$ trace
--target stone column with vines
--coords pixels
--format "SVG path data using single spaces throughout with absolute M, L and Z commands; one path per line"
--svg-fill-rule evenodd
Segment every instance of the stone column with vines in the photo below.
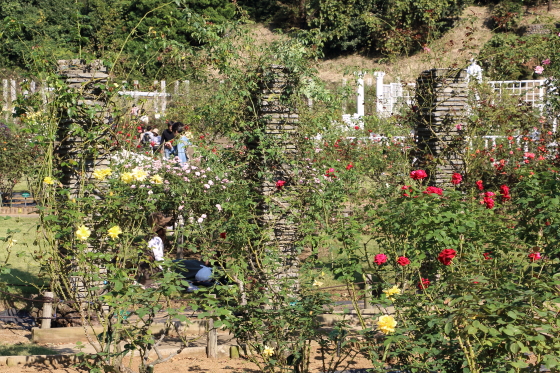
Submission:
M 107 69 L 100 60 L 95 60 L 89 63 L 79 59 L 58 61 L 58 75 L 66 86 L 69 103 L 64 105 L 65 98 L 58 97 L 61 103 L 59 108 L 61 112 L 57 132 L 57 138 L 55 150 L 55 165 L 61 172 L 60 182 L 64 188 L 69 191 L 68 199 L 80 198 L 86 196 L 85 184 L 93 178 L 92 174 L 95 168 L 105 168 L 109 166 L 110 143 L 110 133 L 106 115 L 107 111 L 107 98 L 101 85 L 106 85 L 108 76 Z M 84 299 L 94 284 L 81 277 L 72 276 L 68 279 L 70 287 L 75 294 L 76 299 Z M 72 257 L 66 257 L 67 264 L 72 266 Z M 93 250 L 95 242 L 89 241 L 89 249 Z M 63 206 L 65 201 L 59 201 L 59 206 Z M 67 256 L 65 252 L 60 252 L 63 257 Z M 100 266 L 100 274 L 104 271 Z M 94 219 L 94 215 L 87 218 Z
M 466 148 L 466 140 L 463 135 L 466 131 L 466 124 L 464 120 L 468 112 L 468 86 L 466 70 L 460 69 L 431 69 L 421 73 L 416 83 L 416 98 L 418 105 L 416 116 L 416 133 L 419 151 L 419 166 L 426 169 L 429 175 L 431 185 L 443 186 L 450 185 L 452 173 L 459 173 L 464 174 L 464 156 Z
M 84 60 L 58 60 L 58 74 L 70 89 L 71 93 L 77 93 L 78 112 L 63 114 L 58 127 L 57 138 L 57 148 L 56 152 L 58 164 L 63 172 L 63 176 L 60 181 L 66 189 L 70 190 L 72 196 L 76 197 L 82 194 L 81 183 L 87 179 L 91 179 L 94 168 L 108 167 L 109 163 L 108 154 L 108 134 L 105 115 L 107 102 L 99 85 L 107 83 L 107 69 L 99 59 L 87 64 Z
M 294 137 L 297 128 L 299 116 L 293 102 L 296 78 L 285 66 L 273 65 L 262 71 L 262 78 L 255 98 L 257 103 L 259 124 L 262 135 L 260 142 L 248 144 L 250 148 L 259 148 L 259 160 L 255 167 L 255 176 L 258 184 L 259 192 L 262 197 L 259 208 L 260 214 L 259 220 L 263 228 L 271 230 L 266 246 L 278 251 L 278 266 L 273 271 L 271 282 L 277 282 L 283 279 L 294 280 L 293 285 L 297 287 L 299 271 L 299 262 L 295 244 L 297 233 L 297 224 L 294 218 L 295 212 L 290 201 L 290 193 L 296 193 L 292 185 L 293 174 L 292 161 L 295 157 L 297 152 Z M 273 150 L 268 153 L 265 149 Z

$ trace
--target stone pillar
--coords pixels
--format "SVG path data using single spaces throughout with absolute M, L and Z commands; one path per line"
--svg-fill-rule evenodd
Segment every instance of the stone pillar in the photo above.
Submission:
M 270 229 L 271 233 L 268 244 L 272 250 L 279 250 L 278 265 L 273 275 L 277 280 L 288 277 L 294 279 L 296 288 L 299 271 L 299 263 L 295 245 L 297 226 L 293 219 L 293 213 L 290 203 L 289 190 L 293 190 L 292 179 L 292 168 L 290 161 L 296 156 L 297 150 L 292 136 L 297 130 L 298 113 L 288 102 L 290 89 L 294 82 L 289 70 L 283 66 L 273 65 L 263 71 L 263 78 L 259 84 L 259 90 L 256 96 L 260 124 L 264 132 L 264 141 L 269 141 L 280 150 L 277 156 L 264 156 L 261 152 L 259 164 L 255 164 L 254 170 L 261 170 L 261 177 L 256 177 L 259 187 L 259 192 L 263 197 L 260 203 L 260 221 L 263 228 Z M 263 145 L 257 142 L 247 144 L 249 148 L 257 149 Z M 277 181 L 285 181 L 284 185 L 280 191 L 276 185 Z
M 76 114 L 69 118 L 65 113 L 61 113 L 61 119 L 58 126 L 57 139 L 59 145 L 56 152 L 58 165 L 63 174 L 60 180 L 64 187 L 70 191 L 70 197 L 81 197 L 84 193 L 82 186 L 85 181 L 92 179 L 92 174 L 95 168 L 104 168 L 109 166 L 109 152 L 111 148 L 111 140 L 110 133 L 105 116 L 106 99 L 98 85 L 107 83 L 106 67 L 99 60 L 95 60 L 88 64 L 83 60 L 58 60 L 58 73 L 61 79 L 67 84 L 69 92 L 77 96 Z M 80 276 L 71 276 L 69 279 L 70 291 L 74 293 L 75 298 L 85 300 L 81 307 L 91 307 L 88 303 L 91 296 L 89 289 L 95 285 L 99 286 L 100 282 L 92 283 Z M 84 132 L 95 135 L 93 140 L 88 140 L 83 136 Z M 95 242 L 88 240 L 88 250 L 94 250 Z M 71 258 L 65 251 L 60 254 L 66 257 L 71 266 Z M 92 110 L 96 110 L 95 115 L 90 115 Z M 99 267 L 100 273 L 104 273 L 104 269 Z M 93 220 L 92 215 L 87 218 Z
M 418 109 L 416 115 L 416 133 L 419 151 L 419 166 L 426 169 L 430 178 L 430 184 L 440 186 L 450 185 L 451 175 L 456 172 L 464 175 L 464 164 L 463 157 L 465 153 L 466 142 L 463 134 L 465 130 L 465 120 L 468 110 L 468 87 L 466 70 L 457 69 L 433 69 L 422 72 L 417 80 L 416 89 L 416 97 L 418 104 Z
M 64 176 L 60 180 L 64 187 L 70 190 L 72 196 L 78 196 L 80 192 L 80 180 L 91 178 L 94 168 L 106 167 L 110 163 L 107 155 L 109 146 L 108 129 L 101 125 L 106 123 L 106 118 L 101 117 L 106 104 L 106 99 L 102 95 L 102 90 L 97 87 L 98 84 L 106 84 L 107 80 L 106 68 L 100 60 L 95 60 L 88 64 L 83 60 L 58 60 L 58 71 L 60 78 L 64 80 L 68 87 L 79 95 L 78 108 L 85 110 L 91 110 L 91 108 L 98 107 L 98 115 L 91 118 L 84 113 L 71 118 L 64 117 L 60 120 L 57 136 L 59 144 L 57 153 Z M 93 131 L 99 133 L 95 142 L 85 143 L 78 130 Z M 103 136 L 104 132 L 108 136 Z

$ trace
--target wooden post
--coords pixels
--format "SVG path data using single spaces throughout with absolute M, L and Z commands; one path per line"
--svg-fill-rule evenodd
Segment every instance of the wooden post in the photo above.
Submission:
M 364 309 L 366 309 L 370 308 L 371 304 L 370 300 L 371 296 L 371 289 L 372 289 L 371 285 L 373 281 L 373 276 L 369 274 L 365 275 L 364 276 Z
M 159 81 L 155 80 L 153 84 L 154 90 L 154 94 L 152 98 L 153 107 L 153 111 L 154 113 L 158 113 L 159 111 L 159 102 L 158 104 L 159 96 L 156 94 L 158 93 L 158 89 L 157 89 Z
M 207 346 L 207 357 L 213 359 L 218 359 L 218 349 L 217 330 L 214 326 L 214 320 L 212 316 L 208 319 L 208 323 Z M 214 298 L 217 296 L 214 294 L 209 295 Z
M 160 110 L 161 115 L 164 115 L 166 110 L 167 102 L 166 81 L 162 80 L 160 83 L 161 91 L 161 103 L 160 107 L 161 111 Z
M 190 91 L 190 82 L 189 80 L 185 80 L 184 82 L 183 80 L 184 86 L 184 93 L 185 97 L 184 101 L 185 103 L 188 102 L 188 98 Z
M 42 101 L 43 110 L 46 111 L 47 109 L 47 102 L 48 104 L 47 97 L 47 85 L 46 80 L 43 80 L 41 83 L 41 88 L 40 92 Z
M 344 99 L 342 105 L 342 114 L 346 114 L 347 108 L 347 101 L 348 100 Z M 344 77 L 342 80 L 342 84 L 343 88 L 346 87 L 347 83 L 347 81 Z
M 17 95 L 17 81 L 12 79 L 10 83 L 11 83 L 10 86 L 11 95 L 10 100 L 10 107 L 12 112 L 14 111 L 14 107 L 13 103 L 16 101 Z
M 213 359 L 217 359 L 218 346 L 217 335 L 217 331 L 215 327 L 214 329 L 214 322 L 213 318 L 209 318 L 208 323 L 207 346 L 207 357 Z
M 41 329 L 47 329 L 51 328 L 51 321 L 53 306 L 51 302 L 45 302 L 44 304 L 43 302 L 43 307 Z M 54 293 L 52 292 L 45 292 L 43 297 L 50 298 L 54 298 Z
M 7 79 L 3 79 L 3 111 L 8 111 L 8 81 Z

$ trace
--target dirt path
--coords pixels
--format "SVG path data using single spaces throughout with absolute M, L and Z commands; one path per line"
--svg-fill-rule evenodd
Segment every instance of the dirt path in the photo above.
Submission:
M 262 372 L 257 365 L 243 358 L 236 359 L 222 358 L 215 360 L 209 359 L 204 357 L 199 353 L 195 355 L 187 352 L 176 356 L 167 362 L 156 366 L 155 372 L 169 373 L 174 372 L 195 372 L 240 373 L 244 372 L 251 373 Z M 0 372 L 5 373 L 45 372 L 59 373 L 72 373 L 85 372 L 69 366 L 53 366 L 49 363 L 36 363 L 29 366 L 18 366 L 14 367 L 0 366 Z M 31 332 L 27 330 L 16 327 L 8 326 L 0 329 L 0 343 L 5 344 L 29 343 L 31 338 Z M 337 370 L 364 368 L 372 367 L 368 359 L 361 355 L 357 355 L 347 359 Z M 318 345 L 314 344 L 312 348 L 313 355 L 311 359 L 311 372 L 320 372 L 324 371 L 321 356 L 318 350 Z M 56 349 L 66 347 L 64 346 L 55 346 L 51 344 L 46 344 L 45 347 Z M 133 367 L 138 364 L 138 359 L 133 359 Z

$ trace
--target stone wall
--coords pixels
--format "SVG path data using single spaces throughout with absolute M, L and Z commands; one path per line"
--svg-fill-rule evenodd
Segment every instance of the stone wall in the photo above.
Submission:
M 466 116 L 468 109 L 468 87 L 466 70 L 458 69 L 433 69 L 422 72 L 417 80 L 416 89 L 416 97 L 418 104 L 416 119 L 416 134 L 420 151 L 418 155 L 419 163 L 414 167 L 426 169 L 430 178 L 430 185 L 444 186 L 450 184 L 451 176 L 455 172 L 464 174 L 464 165 L 463 158 L 466 144 L 465 139 L 462 135 L 466 128 L 463 120 Z
M 538 34 L 544 35 L 549 34 L 551 33 L 550 26 L 549 26 L 542 24 L 534 24 L 526 26 L 521 30 L 523 35 L 523 36 L 536 35 L 540 35 Z
M 299 263 L 294 244 L 297 236 L 297 226 L 293 219 L 293 213 L 289 194 L 285 189 L 291 189 L 292 169 L 290 162 L 296 154 L 296 145 L 293 140 L 293 134 L 297 131 L 298 115 L 297 111 L 288 103 L 290 88 L 293 83 L 292 76 L 286 67 L 273 65 L 263 71 L 262 78 L 255 99 L 257 103 L 259 122 L 264 132 L 264 139 L 273 143 L 280 151 L 278 156 L 268 156 L 260 155 L 259 164 L 254 167 L 261 171 L 262 176 L 258 178 L 259 192 L 263 197 L 260 206 L 260 221 L 263 228 L 271 230 L 269 245 L 280 253 L 277 271 L 275 275 L 277 279 L 287 277 L 297 279 L 299 270 Z M 276 183 L 279 179 L 286 182 L 282 191 L 277 190 Z M 254 143 L 249 146 L 255 149 L 263 144 Z M 266 204 L 265 200 L 271 201 Z

